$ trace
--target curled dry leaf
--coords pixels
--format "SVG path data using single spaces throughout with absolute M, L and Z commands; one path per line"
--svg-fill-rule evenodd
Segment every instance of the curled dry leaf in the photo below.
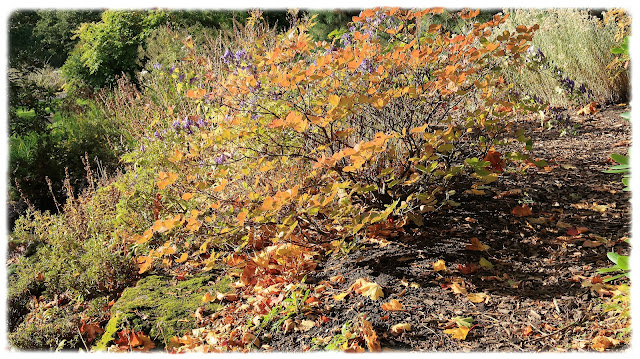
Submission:
M 410 331 L 411 329 L 411 325 L 408 323 L 398 323 L 400 324 L 393 325 L 391 328 L 391 332 L 396 333 L 394 334 L 399 334 L 406 331 Z
M 381 352 L 381 346 L 377 334 L 369 321 L 363 319 L 362 322 L 362 326 L 361 326 L 366 345 L 370 352 Z
M 341 275 L 337 275 L 330 278 L 330 281 L 336 283 L 344 283 L 346 281 L 344 277 Z

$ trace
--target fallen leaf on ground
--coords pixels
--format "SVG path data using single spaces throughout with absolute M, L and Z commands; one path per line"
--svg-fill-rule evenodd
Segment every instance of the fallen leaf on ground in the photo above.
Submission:
M 467 293 L 467 297 L 471 302 L 475 303 L 479 303 L 483 302 L 487 300 L 489 296 L 487 294 L 483 293 L 469 293 L 468 295 Z
M 362 332 L 364 336 L 365 342 L 370 352 L 381 352 L 381 346 L 377 334 L 373 329 L 371 323 L 368 321 L 363 319 L 362 324 Z
M 526 204 L 522 204 L 524 205 L 517 206 L 512 209 L 512 214 L 519 217 L 523 217 L 532 215 L 532 209 Z
M 433 263 L 433 270 L 436 271 L 441 271 L 446 269 L 446 265 L 444 260 L 439 260 Z
M 483 257 L 482 256 L 479 262 L 479 265 L 483 268 L 489 270 L 493 268 L 494 267 L 493 264 Z
M 619 340 L 604 336 L 596 336 L 592 341 L 591 348 L 598 351 L 603 351 L 609 348 L 619 344 L 620 342 Z
M 599 241 L 585 240 L 582 245 L 583 247 L 592 248 L 600 246 L 605 244 Z
M 315 322 L 311 320 L 302 320 L 299 325 L 298 327 L 301 331 L 305 332 L 309 330 L 315 326 Z
M 410 331 L 411 329 L 411 325 L 408 323 L 398 323 L 400 324 L 393 325 L 391 328 L 391 332 L 398 334 L 406 331 Z
M 458 328 L 448 329 L 444 330 L 444 333 L 451 335 L 453 338 L 461 340 L 465 340 L 471 328 L 463 327 L 456 327 Z
M 452 284 L 450 286 L 451 290 L 456 294 L 467 294 L 467 293 L 464 282 L 463 280 L 457 279 L 458 280 L 454 280 Z
M 593 210 L 600 213 L 604 213 L 608 210 L 609 206 L 605 205 L 598 205 L 597 203 L 593 203 L 592 207 L 592 211 Z
M 465 249 L 469 250 L 478 251 L 486 251 L 489 247 L 489 246 L 482 243 L 481 243 L 479 239 L 475 237 L 474 237 L 470 239 L 471 243 L 465 246 Z
M 370 282 L 364 278 L 360 278 L 350 287 L 349 291 L 354 290 L 358 294 L 369 297 L 373 300 L 376 300 L 384 296 L 382 289 L 379 285 L 373 282 Z
M 597 102 L 591 102 L 591 103 L 585 106 L 576 112 L 576 115 L 585 115 L 594 114 L 597 110 Z
M 202 302 L 209 302 L 215 299 L 215 298 L 211 293 L 207 292 L 203 297 L 202 300 Z
M 401 311 L 403 310 L 403 306 L 402 305 L 398 300 L 394 299 L 393 299 L 389 301 L 391 302 L 385 303 L 384 302 L 381 306 L 382 309 L 388 311 Z
M 81 333 L 86 333 L 87 338 L 88 342 L 91 342 L 96 339 L 97 336 L 104 333 L 104 329 L 102 329 L 99 325 L 95 324 L 86 324 L 83 320 L 80 330 Z
M 464 274 L 470 274 L 474 273 L 478 271 L 478 266 L 474 263 L 468 263 L 464 265 L 457 264 L 459 265 L 457 267 L 460 272 Z

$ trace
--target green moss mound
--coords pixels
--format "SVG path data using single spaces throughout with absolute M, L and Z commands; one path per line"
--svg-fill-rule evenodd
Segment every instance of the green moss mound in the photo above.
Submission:
M 150 276 L 140 280 L 135 287 L 126 288 L 121 296 L 111 309 L 111 317 L 106 327 L 102 337 L 92 349 L 99 351 L 105 349 L 118 337 L 116 333 L 124 328 L 130 328 L 136 331 L 141 331 L 150 336 L 159 348 L 163 348 L 172 336 L 183 336 L 185 331 L 197 328 L 193 314 L 200 307 L 204 307 L 206 313 L 219 310 L 221 306 L 216 303 L 203 303 L 202 299 L 204 294 L 208 292 L 226 292 L 230 290 L 229 286 L 230 280 L 225 277 L 215 285 L 213 275 L 203 275 L 182 281 L 178 281 L 170 277 L 160 276 Z

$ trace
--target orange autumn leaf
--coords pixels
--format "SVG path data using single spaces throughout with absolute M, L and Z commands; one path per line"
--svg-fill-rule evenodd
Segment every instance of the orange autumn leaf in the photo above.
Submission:
M 517 206 L 512 209 L 512 214 L 519 217 L 523 217 L 533 215 L 532 210 L 527 204 L 523 204 L 518 206 Z
M 480 241 L 477 237 L 470 238 L 471 244 L 466 245 L 465 248 L 467 250 L 480 251 L 484 251 L 488 250 L 489 246 L 482 243 Z
M 397 299 L 393 299 L 387 303 L 383 303 L 381 306 L 382 309 L 388 311 L 402 311 L 404 310 L 402 305 Z
M 163 172 L 159 172 L 159 177 L 157 181 L 157 184 L 160 189 L 163 189 L 172 184 L 178 179 L 178 174 L 170 172 L 170 173 Z
M 370 352 L 381 352 L 381 346 L 377 334 L 369 321 L 362 319 L 362 331 L 365 341 L 366 345 Z
M 591 103 L 585 106 L 576 112 L 576 115 L 585 115 L 594 114 L 597 110 L 597 102 L 591 102 Z
M 599 335 L 592 339 L 591 348 L 598 351 L 602 352 L 603 351 L 619 344 L 620 342 L 619 340 L 609 337 Z

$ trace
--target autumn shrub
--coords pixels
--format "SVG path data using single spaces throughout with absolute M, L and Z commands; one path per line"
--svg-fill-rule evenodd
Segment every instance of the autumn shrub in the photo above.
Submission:
M 502 33 L 492 42 L 492 30 L 506 20 L 498 14 L 488 22 L 469 24 L 467 34 L 451 35 L 435 23 L 424 27 L 422 19 L 442 11 L 436 8 L 419 12 L 394 9 L 367 10 L 354 19 L 353 29 L 334 42 L 312 42 L 307 32 L 313 19 L 302 20 L 276 39 L 255 35 L 252 45 L 222 54 L 224 77 L 213 67 L 205 74 L 203 82 L 185 86 L 190 112 L 173 120 L 173 135 L 154 140 L 169 147 L 156 181 L 164 202 L 153 227 L 131 239 L 144 244 L 159 237 L 170 239 L 140 258 L 141 271 L 147 271 L 158 258 L 166 265 L 184 242 L 185 232 L 200 237 L 205 245 L 226 238 L 244 244 L 280 237 L 294 242 L 338 236 L 349 236 L 390 223 L 393 229 L 409 223 L 422 224 L 424 217 L 442 206 L 457 205 L 451 199 L 453 181 L 465 172 L 475 178 L 474 189 L 495 180 L 511 161 L 529 161 L 522 151 L 499 152 L 506 144 L 517 143 L 523 151 L 531 146 L 529 139 L 517 127 L 516 118 L 529 110 L 524 104 L 512 101 L 509 84 L 501 76 L 500 67 L 518 65 L 537 26 L 520 26 L 513 32 Z M 191 60 L 209 70 L 209 59 L 194 55 Z M 464 11 L 458 15 L 468 22 L 480 12 Z M 185 251 L 180 259 L 194 258 L 196 253 Z M 176 209 L 167 211 L 168 200 Z M 260 21 L 254 16 L 247 24 Z
M 591 15 L 587 10 L 573 9 L 513 9 L 504 11 L 511 16 L 500 27 L 500 31 L 512 31 L 519 25 L 531 26 L 537 23 L 540 27 L 533 37 L 524 66 L 518 67 L 505 67 L 504 77 L 516 85 L 515 90 L 530 98 L 556 106 L 565 106 L 588 101 L 597 101 L 601 103 L 615 103 L 627 100 L 629 92 L 629 74 L 626 70 L 614 76 L 609 66 L 616 56 L 609 51 L 620 41 L 618 24 L 615 20 L 602 21 Z

